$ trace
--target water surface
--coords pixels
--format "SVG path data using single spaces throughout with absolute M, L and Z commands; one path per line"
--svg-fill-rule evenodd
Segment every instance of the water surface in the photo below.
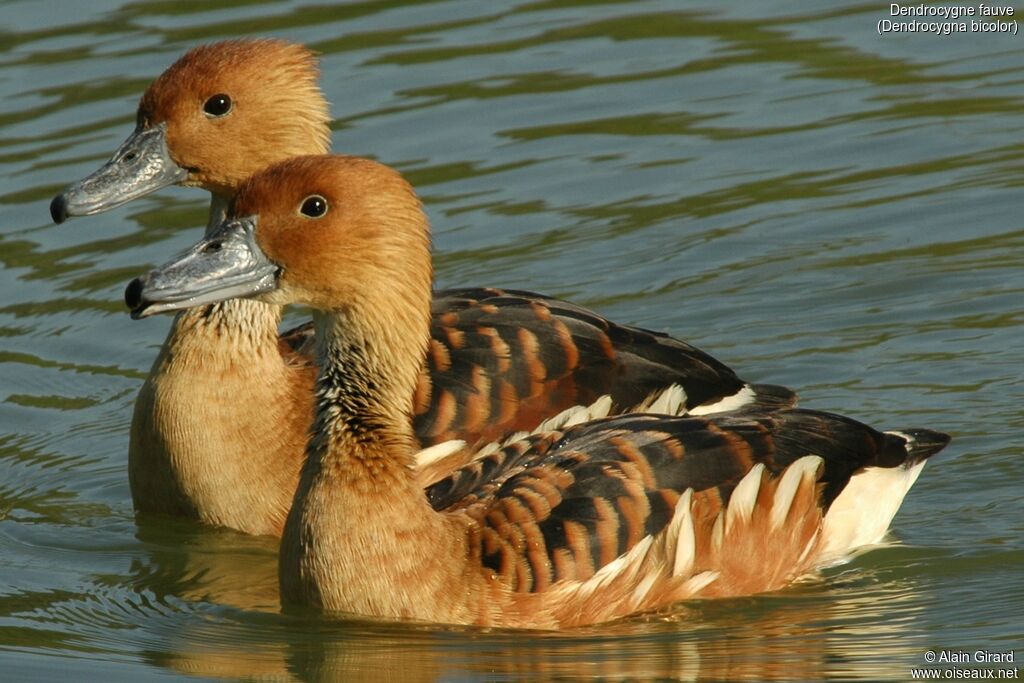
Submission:
M 1024 641 L 1024 556 L 1022 498 L 1024 220 L 1024 39 L 1005 34 L 877 36 L 887 3 L 689 3 L 598 0 L 303 3 L 254 1 L 20 2 L 0 4 L 0 669 L 7 680 L 77 678 L 135 681 L 181 677 L 322 680 L 514 680 L 561 677 L 717 679 L 907 679 L 929 649 L 1019 651 Z M 491 632 L 324 620 L 278 614 L 274 542 L 167 520 L 134 519 L 125 470 L 130 406 L 168 326 L 166 318 L 131 322 L 119 302 L 127 280 L 194 241 L 207 211 L 202 193 L 175 188 L 104 215 L 52 226 L 46 206 L 54 192 L 98 166 L 132 129 L 136 101 L 148 82 L 185 50 L 201 42 L 246 35 L 275 36 L 307 43 L 323 54 L 324 87 L 333 106 L 335 150 L 374 157 L 400 168 L 419 187 L 434 225 L 438 284 L 526 288 L 572 299 L 617 320 L 672 332 L 730 363 L 747 379 L 796 386 L 805 406 L 838 411 L 883 428 L 926 426 L 953 433 L 955 442 L 928 467 L 896 518 L 892 543 L 783 593 L 688 605 L 663 613 L 566 634 Z

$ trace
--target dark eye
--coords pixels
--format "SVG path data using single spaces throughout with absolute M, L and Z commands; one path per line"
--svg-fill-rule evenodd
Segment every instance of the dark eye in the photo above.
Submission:
M 232 100 L 227 94 L 218 94 L 209 98 L 205 103 L 203 107 L 204 111 L 208 116 L 215 117 L 220 117 L 225 115 L 231 111 L 232 105 Z
M 328 205 L 326 199 L 318 195 L 313 195 L 304 199 L 299 212 L 308 217 L 315 218 L 323 216 L 328 211 Z

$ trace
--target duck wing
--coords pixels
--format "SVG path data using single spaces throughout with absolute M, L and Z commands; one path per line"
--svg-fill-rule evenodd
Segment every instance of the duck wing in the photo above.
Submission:
M 689 344 L 657 332 L 617 324 L 573 304 L 526 291 L 482 288 L 440 291 L 435 298 L 427 363 L 416 394 L 414 406 L 414 429 L 424 445 L 458 438 L 470 442 L 495 439 L 512 431 L 532 429 L 544 419 L 574 405 L 587 405 L 604 395 L 611 395 L 613 414 L 651 406 L 661 392 L 672 389 L 675 401 L 660 401 L 658 413 L 705 412 L 746 406 L 772 409 L 793 406 L 796 393 L 784 387 L 747 384 L 726 365 Z
M 811 501 L 823 515 L 855 475 L 867 468 L 906 468 L 920 463 L 948 443 L 947 436 L 924 429 L 882 433 L 854 420 L 823 412 L 793 409 L 774 411 L 749 411 L 702 417 L 671 417 L 636 414 L 603 419 L 558 432 L 530 436 L 476 462 L 427 489 L 434 508 L 468 515 L 479 523 L 479 560 L 517 592 L 540 592 L 561 581 L 585 581 L 641 545 L 659 537 L 678 515 L 681 496 L 700 495 L 707 524 L 702 533 L 711 534 L 715 516 L 729 508 L 740 484 L 753 472 L 774 482 L 771 491 L 782 490 L 779 481 L 796 462 L 808 472 Z M 771 497 L 758 498 L 758 485 L 737 504 L 753 509 L 757 505 L 772 505 Z

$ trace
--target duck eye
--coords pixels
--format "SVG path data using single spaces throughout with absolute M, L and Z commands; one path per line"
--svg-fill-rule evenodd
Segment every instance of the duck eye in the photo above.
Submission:
M 311 218 L 317 218 L 322 216 L 328 211 L 328 205 L 326 199 L 318 195 L 313 195 L 303 200 L 300 209 L 300 213 Z
M 211 117 L 220 117 L 225 115 L 231 111 L 232 105 L 232 100 L 227 94 L 216 94 L 208 99 L 204 104 L 203 109 L 206 114 Z

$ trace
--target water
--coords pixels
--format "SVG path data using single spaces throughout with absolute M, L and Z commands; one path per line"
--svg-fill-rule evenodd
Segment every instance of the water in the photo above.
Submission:
M 1024 49 L 1012 34 L 876 35 L 888 3 L 558 1 L 300 3 L 241 0 L 222 2 L 21 1 L 0 4 L 0 670 L 6 680 L 72 678 L 139 681 L 184 676 L 316 680 L 513 680 L 561 677 L 720 679 L 908 679 L 928 649 L 1019 651 L 1024 643 L 1024 522 L 1021 487 L 1024 248 Z M 169 321 L 131 322 L 119 302 L 127 280 L 192 242 L 205 218 L 205 198 L 194 190 L 167 190 L 105 215 L 52 226 L 46 204 L 55 191 L 97 167 L 132 128 L 136 100 L 148 82 L 194 43 L 242 35 L 272 35 L 309 44 L 323 53 L 324 87 L 333 105 L 335 150 L 375 157 L 402 169 L 421 191 L 434 223 L 438 284 L 517 286 L 573 299 L 620 321 L 671 331 L 735 366 L 747 379 L 797 386 L 805 406 L 838 411 L 886 428 L 920 425 L 952 432 L 956 440 L 924 473 L 895 521 L 894 542 L 808 583 L 764 597 L 685 605 L 676 611 L 568 634 L 500 633 L 319 620 L 278 614 L 273 541 L 133 516 L 125 471 L 130 406 Z

